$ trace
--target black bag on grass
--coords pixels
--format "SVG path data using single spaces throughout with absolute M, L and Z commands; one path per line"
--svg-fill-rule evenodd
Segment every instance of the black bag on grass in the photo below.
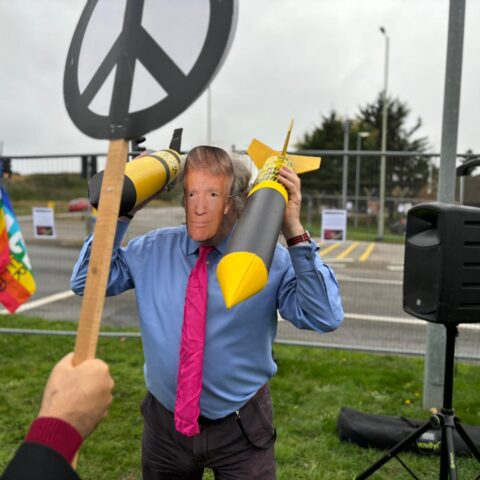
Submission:
M 363 413 L 347 407 L 342 407 L 337 421 L 337 428 L 340 439 L 367 448 L 375 448 L 385 450 L 390 449 L 412 433 L 427 421 L 413 420 L 402 417 L 395 417 Z M 407 449 L 421 454 L 439 454 L 441 449 L 441 428 L 432 427 L 411 443 Z M 454 430 L 454 437 L 455 451 L 457 455 L 471 455 L 469 449 L 456 430 Z M 480 449 L 480 427 L 466 426 L 462 424 L 464 429 L 477 448 Z

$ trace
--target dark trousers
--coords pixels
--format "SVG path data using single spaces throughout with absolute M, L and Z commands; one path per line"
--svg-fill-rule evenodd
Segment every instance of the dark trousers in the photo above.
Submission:
M 234 413 L 222 419 L 212 421 L 201 417 L 199 421 L 201 433 L 193 437 L 186 437 L 175 430 L 173 414 L 162 406 L 151 393 L 147 394 L 141 405 L 141 409 L 144 419 L 144 431 L 142 441 L 142 460 L 143 480 L 194 480 L 201 479 L 205 467 L 212 469 L 216 480 L 275 480 L 274 442 L 276 434 L 272 422 L 272 404 L 266 384 L 249 402 L 240 409 L 239 414 Z

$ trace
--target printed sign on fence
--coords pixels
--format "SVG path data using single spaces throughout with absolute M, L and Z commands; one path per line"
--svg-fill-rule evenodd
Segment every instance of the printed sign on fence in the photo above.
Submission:
M 34 207 L 32 210 L 34 237 L 37 238 L 52 239 L 56 238 L 55 222 L 54 217 L 54 210 L 51 208 L 44 208 Z
M 324 241 L 346 241 L 347 215 L 347 210 L 333 209 L 331 210 L 322 210 L 322 217 L 321 240 Z

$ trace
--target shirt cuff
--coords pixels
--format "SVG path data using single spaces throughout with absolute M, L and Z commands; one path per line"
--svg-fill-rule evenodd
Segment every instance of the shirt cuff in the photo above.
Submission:
M 70 464 L 79 449 L 83 441 L 82 436 L 73 426 L 61 419 L 52 417 L 39 417 L 33 422 L 24 442 L 38 443 L 46 446 L 61 454 Z
M 311 239 L 311 243 L 301 244 L 293 246 L 288 249 L 294 270 L 297 274 L 314 270 L 322 266 L 323 263 L 320 257 L 317 253 L 319 249 L 318 243 Z

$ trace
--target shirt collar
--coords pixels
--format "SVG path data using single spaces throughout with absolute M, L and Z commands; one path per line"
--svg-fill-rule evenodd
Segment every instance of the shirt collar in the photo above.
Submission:
M 200 243 L 194 240 L 189 236 L 185 224 L 185 228 L 186 236 L 185 234 L 186 241 L 185 250 L 187 255 L 192 255 L 197 253 L 200 245 Z M 221 241 L 218 245 L 215 245 L 216 250 L 221 254 L 224 255 L 229 241 L 236 227 L 236 223 L 235 225 L 229 233 L 226 238 Z

